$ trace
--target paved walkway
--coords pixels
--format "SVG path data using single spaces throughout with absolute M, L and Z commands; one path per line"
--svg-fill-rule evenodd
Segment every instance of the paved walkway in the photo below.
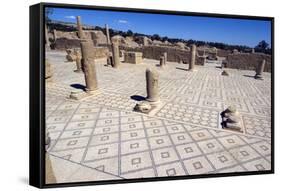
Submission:
M 46 108 L 47 128 L 52 139 L 52 145 L 48 151 L 52 157 L 53 161 L 66 161 L 65 165 L 79 166 L 87 172 L 93 173 L 81 173 L 81 170 L 65 171 L 63 167 L 64 162 L 59 162 L 60 165 L 53 165 L 55 174 L 59 182 L 81 181 L 147 177 L 153 177 L 200 174 L 246 171 L 269 170 L 271 159 L 271 147 L 270 143 L 271 127 L 271 99 L 270 74 L 266 73 L 263 81 L 253 79 L 254 72 L 229 69 L 230 77 L 220 76 L 221 68 L 198 66 L 198 72 L 186 72 L 187 65 L 174 63 L 168 63 L 168 69 L 162 70 L 157 67 L 160 75 L 160 94 L 163 105 L 156 113 L 150 116 L 131 111 L 138 101 L 131 98 L 139 96 L 145 97 L 145 70 L 148 66 L 153 68 L 159 61 L 151 60 L 144 60 L 144 64 L 136 65 L 122 63 L 122 67 L 117 69 L 104 66 L 105 60 L 97 60 L 97 70 L 99 89 L 100 94 L 80 101 L 75 101 L 67 99 L 72 90 L 83 87 L 84 81 L 84 74 L 74 73 L 75 63 L 65 61 L 65 52 L 48 52 L 47 57 L 54 66 L 54 82 L 47 85 L 46 98 Z M 220 124 L 220 112 L 230 105 L 235 105 L 240 112 L 245 130 L 244 134 L 221 129 Z M 81 175 L 82 179 L 77 180 Z

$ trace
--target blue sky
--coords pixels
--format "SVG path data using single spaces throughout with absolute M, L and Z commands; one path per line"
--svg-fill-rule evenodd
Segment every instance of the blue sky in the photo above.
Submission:
M 270 44 L 271 38 L 271 25 L 269 21 L 254 20 L 236 19 L 217 18 L 193 16 L 181 16 L 173 15 L 138 13 L 131 13 L 112 11 L 105 11 L 59 8 L 54 8 L 53 14 L 50 15 L 50 19 L 71 22 L 76 22 L 75 16 L 80 15 L 83 23 L 85 24 L 104 27 L 107 23 L 111 28 L 124 31 L 131 30 L 134 32 L 153 35 L 154 34 L 158 34 L 161 36 L 167 36 L 171 38 L 182 38 L 187 40 L 191 39 L 196 40 L 219 42 L 236 45 L 246 45 L 252 47 L 256 45 L 262 40 L 264 40 Z

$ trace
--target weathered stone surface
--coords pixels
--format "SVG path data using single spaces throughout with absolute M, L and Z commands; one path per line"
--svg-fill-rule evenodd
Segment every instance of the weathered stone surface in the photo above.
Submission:
M 253 53 L 255 54 L 249 53 L 240 53 L 238 54 L 231 54 L 227 56 L 227 67 L 230 68 L 246 70 L 255 70 L 257 69 L 259 64 L 264 60 L 266 61 L 265 65 L 264 66 L 264 72 L 271 72 L 272 65 L 271 60 L 272 62 L 272 58 L 271 55 L 267 54 L 259 53 Z
M 45 60 L 45 79 L 49 81 L 51 78 L 53 74 L 51 63 L 47 60 Z
M 160 101 L 159 94 L 159 75 L 156 70 L 155 70 L 148 68 L 146 71 L 146 82 L 147 96 L 146 100 L 150 102 L 158 102 Z
M 137 103 L 135 107 L 134 106 L 134 111 L 145 113 L 147 113 L 152 109 L 151 105 L 147 102 L 140 102 L 142 103 Z
M 124 55 L 124 61 L 127 63 L 137 64 L 141 64 L 143 61 L 142 56 L 143 58 L 143 54 L 140 52 L 125 52 Z
M 119 50 L 119 46 L 118 43 L 114 42 L 112 44 L 112 52 L 113 62 L 113 66 L 114 68 L 118 68 L 120 64 Z
M 242 125 L 242 120 L 240 114 L 234 106 L 231 106 L 229 107 L 221 113 L 222 119 L 222 127 L 226 129 L 237 131 L 243 132 Z
M 77 28 L 78 36 L 80 39 L 84 39 L 85 37 L 83 30 L 82 24 L 81 21 L 81 17 L 79 16 L 76 17 L 77 21 Z
M 47 50 L 50 49 L 50 44 L 49 39 L 48 28 L 46 24 L 45 25 L 45 46 Z
M 266 62 L 267 61 L 263 60 L 258 64 L 258 68 L 257 66 L 256 71 L 255 79 L 263 79 L 262 74 L 264 70 Z
M 111 43 L 110 38 L 110 36 L 108 24 L 105 25 L 106 30 L 106 34 L 107 44 L 110 44 Z
M 191 47 L 191 55 L 189 65 L 189 71 L 194 71 L 195 69 L 196 55 L 196 46 L 194 43 Z
M 84 73 L 86 86 L 86 91 L 90 93 L 93 91 L 97 90 L 98 88 L 96 73 L 95 66 L 95 60 L 90 57 L 91 52 L 93 44 L 89 41 L 82 41 L 81 43 L 82 61 L 82 69 Z
M 76 60 L 76 56 L 73 49 L 66 49 L 66 54 L 67 52 L 66 59 L 67 61 L 72 62 Z
M 113 59 L 112 55 L 109 55 L 107 58 L 107 66 L 112 66 L 113 68 Z
M 163 68 L 165 67 L 165 59 L 162 55 L 160 58 L 160 67 Z
M 45 150 L 47 151 L 50 146 L 51 142 L 51 140 L 48 130 L 46 130 L 45 139 Z
M 55 28 L 53 31 L 53 41 L 55 42 L 57 39 L 57 32 Z
M 50 156 L 48 152 L 46 152 L 45 157 L 45 167 L 46 171 L 45 169 L 46 183 L 48 184 L 52 184 L 57 183 L 57 182 L 54 171 L 53 170 L 52 164 L 50 158 Z

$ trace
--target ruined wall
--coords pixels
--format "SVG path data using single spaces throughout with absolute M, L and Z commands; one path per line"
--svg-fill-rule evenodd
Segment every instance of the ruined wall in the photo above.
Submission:
M 70 48 L 76 48 L 80 47 L 79 39 L 76 31 L 72 32 L 58 31 L 56 31 L 56 40 L 54 40 L 54 36 L 53 33 L 49 33 L 50 40 L 52 49 L 64 50 Z M 92 39 L 94 44 L 98 45 L 101 44 L 105 44 L 106 42 L 106 37 L 103 33 L 102 31 L 90 30 L 88 31 L 84 31 L 85 37 L 88 39 Z
M 143 58 L 151 59 L 160 60 L 160 55 L 161 57 L 164 52 L 167 52 L 167 61 L 172 62 L 178 62 L 182 61 L 184 63 L 189 63 L 190 59 L 190 51 L 186 50 L 182 50 L 178 48 L 174 47 L 166 47 L 156 46 L 152 46 L 132 47 L 120 46 L 120 50 L 130 51 L 141 52 L 143 53 Z M 196 60 L 196 64 L 203 65 L 202 58 L 197 57 Z
M 217 54 L 217 56 L 222 57 L 227 57 L 230 53 L 231 55 L 231 51 L 227 50 L 218 49 Z
M 259 63 L 264 59 L 266 60 L 266 62 L 264 70 L 266 72 L 271 72 L 271 55 L 264 54 L 258 53 L 240 53 L 236 54 L 232 54 L 228 55 L 226 60 L 227 62 L 227 67 L 230 68 L 240 69 L 249 70 L 255 70 Z

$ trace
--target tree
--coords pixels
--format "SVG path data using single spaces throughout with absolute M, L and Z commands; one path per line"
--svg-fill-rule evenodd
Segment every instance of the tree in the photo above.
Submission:
M 269 48 L 269 44 L 264 40 L 262 40 L 262 42 L 261 40 L 255 48 L 255 51 L 260 52 L 266 53 L 268 48 Z
M 127 31 L 127 36 L 133 36 L 135 34 L 130 30 Z

